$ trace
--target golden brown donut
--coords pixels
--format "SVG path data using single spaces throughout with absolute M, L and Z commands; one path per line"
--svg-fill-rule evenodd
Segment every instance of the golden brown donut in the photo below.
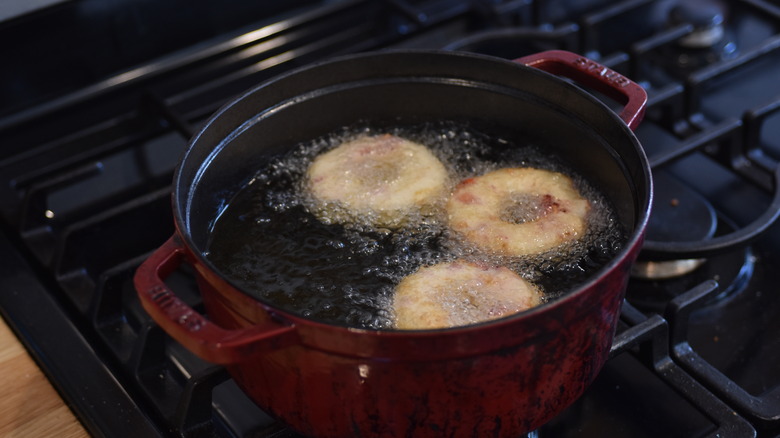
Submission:
M 548 251 L 580 237 L 585 233 L 587 225 L 586 217 L 590 209 L 590 202 L 581 196 L 569 177 L 557 172 L 527 167 L 523 168 L 505 168 L 493 171 L 481 176 L 463 180 L 455 189 L 446 206 L 450 227 L 469 242 L 484 251 L 511 256 L 531 255 Z
M 402 279 L 396 288 L 393 300 L 393 311 L 396 329 L 430 329 L 460 326 L 495 319 L 522 311 L 537 305 L 541 302 L 541 295 L 538 289 L 511 270 L 505 267 L 484 266 L 465 261 L 455 261 L 421 268 L 414 273 Z
M 307 185 L 316 203 L 314 213 L 327 222 L 341 222 L 353 220 L 389 227 L 403 225 L 410 216 L 417 214 L 428 215 L 434 210 L 434 206 L 443 204 L 447 189 L 448 173 L 443 164 L 423 145 L 389 134 L 374 136 L 362 136 L 342 144 L 316 158 L 307 171 Z

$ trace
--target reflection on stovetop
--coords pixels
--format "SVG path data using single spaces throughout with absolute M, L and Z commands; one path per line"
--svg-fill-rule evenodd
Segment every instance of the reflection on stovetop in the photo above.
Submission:
M 243 6 L 207 19 L 208 8 L 192 10 L 207 36 L 188 26 L 175 47 L 144 44 L 135 49 L 126 44 L 141 31 L 137 28 L 115 41 L 120 49 L 101 66 L 98 58 L 79 64 L 78 57 L 68 58 L 67 66 L 84 69 L 57 77 L 41 71 L 7 73 L 0 114 L 0 310 L 90 431 L 98 436 L 289 437 L 296 436 L 249 401 L 221 367 L 206 364 L 166 336 L 140 308 L 131 279 L 140 262 L 173 233 L 170 205 L 171 175 L 189 139 L 213 112 L 235 95 L 285 70 L 334 55 L 383 48 L 421 48 L 473 51 L 511 59 L 542 50 L 563 49 L 583 53 L 636 80 L 647 89 L 650 99 L 645 120 L 636 132 L 651 161 L 657 188 L 647 242 L 628 290 L 611 358 L 593 385 L 579 401 L 533 435 L 541 437 L 772 437 L 780 435 L 780 271 L 780 228 L 775 224 L 780 206 L 777 187 L 780 152 L 780 5 L 764 0 L 627 0 L 623 1 L 521 0 L 333 0 L 296 2 L 272 11 Z M 36 29 L 59 18 L 87 27 L 91 16 L 103 24 L 66 38 L 95 37 L 101 51 L 110 46 L 111 35 L 154 14 L 149 29 L 160 29 L 160 15 L 173 6 L 116 2 L 119 7 L 96 10 L 96 2 L 72 2 L 0 25 L 0 35 L 23 42 L 8 51 L 7 59 L 46 43 Z M 188 303 L 203 311 L 192 274 L 184 268 L 169 279 Z M 51 29 L 68 30 L 67 21 Z M 24 53 L 22 67 L 34 57 Z M 166 33 L 182 23 L 174 19 Z

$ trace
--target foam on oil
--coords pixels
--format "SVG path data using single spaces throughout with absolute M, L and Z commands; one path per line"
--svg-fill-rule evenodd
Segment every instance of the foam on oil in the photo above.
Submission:
M 558 159 L 533 146 L 488 136 L 456 123 L 444 122 L 379 130 L 368 127 L 349 128 L 297 146 L 287 154 L 273 159 L 231 201 L 214 225 L 206 254 L 222 274 L 231 278 L 256 298 L 286 311 L 328 323 L 371 329 L 392 329 L 391 301 L 395 285 L 421 266 L 461 259 L 508 267 L 541 289 L 545 300 L 554 299 L 583 282 L 614 257 L 625 241 L 625 233 L 605 198 Z M 527 257 L 503 257 L 483 253 L 449 231 L 443 211 L 426 212 L 423 216 L 407 219 L 404 226 L 394 229 L 372 226 L 370 218 L 344 221 L 345 216 L 335 206 L 332 217 L 311 214 L 311 201 L 304 182 L 307 168 L 319 154 L 359 135 L 375 135 L 390 133 L 427 146 L 449 168 L 452 187 L 462 179 L 483 174 L 502 167 L 537 167 L 568 174 L 591 204 L 586 236 L 542 255 Z

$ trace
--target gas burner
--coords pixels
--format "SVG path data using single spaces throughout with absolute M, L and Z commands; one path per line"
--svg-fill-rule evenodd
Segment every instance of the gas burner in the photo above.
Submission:
M 647 240 L 657 242 L 698 241 L 709 239 L 714 235 L 717 227 L 717 218 L 714 208 L 707 200 L 666 172 L 661 171 L 654 173 L 655 196 L 652 213 L 647 229 Z M 678 258 L 672 259 L 656 257 L 645 258 L 641 257 L 632 269 L 632 277 L 648 280 L 657 280 L 678 277 L 689 273 L 701 266 L 706 261 L 702 258 Z
M 690 32 L 679 38 L 671 48 L 673 58 L 681 72 L 686 73 L 725 59 L 735 57 L 737 48 L 733 33 L 729 29 L 727 19 L 729 15 L 728 7 L 725 3 L 715 0 L 682 0 L 669 10 L 668 22 L 669 28 L 678 28 L 689 26 Z
M 730 250 L 706 255 L 681 253 L 672 250 L 664 251 L 664 247 L 683 242 L 707 242 L 716 236 L 728 234 L 738 228 L 729 221 L 718 215 L 709 200 L 667 171 L 659 170 L 654 173 L 655 196 L 652 213 L 647 229 L 645 247 L 631 273 L 632 281 L 628 293 L 630 301 L 640 308 L 660 311 L 668 301 L 707 280 L 715 280 L 721 284 L 720 293 L 714 298 L 720 301 L 742 289 L 753 271 L 754 258 L 749 248 L 739 245 Z
M 732 251 L 711 256 L 707 258 L 654 262 L 647 262 L 651 267 L 643 268 L 647 271 L 657 270 L 657 273 L 667 273 L 674 268 L 678 269 L 677 275 L 644 276 L 632 274 L 632 280 L 627 291 L 627 299 L 635 306 L 645 311 L 662 312 L 669 301 L 704 282 L 714 280 L 720 285 L 719 292 L 708 299 L 707 305 L 722 304 L 742 292 L 753 275 L 756 258 L 749 247 L 739 247 Z M 731 233 L 735 228 L 729 224 L 723 218 L 719 218 L 717 234 Z
M 680 46 L 692 49 L 698 49 L 711 48 L 721 42 L 725 36 L 725 5 L 716 2 L 705 0 L 689 0 L 681 3 L 672 8 L 669 15 L 670 24 L 674 26 L 688 24 L 693 25 L 693 32 L 681 38 L 678 42 Z

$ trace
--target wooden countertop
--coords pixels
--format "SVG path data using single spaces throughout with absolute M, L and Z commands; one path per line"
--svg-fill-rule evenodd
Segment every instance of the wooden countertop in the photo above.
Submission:
M 0 437 L 11 438 L 44 437 L 81 438 L 89 436 L 85 430 L 40 370 L 5 322 L 0 317 L 0 386 L 2 393 L 0 397 Z

